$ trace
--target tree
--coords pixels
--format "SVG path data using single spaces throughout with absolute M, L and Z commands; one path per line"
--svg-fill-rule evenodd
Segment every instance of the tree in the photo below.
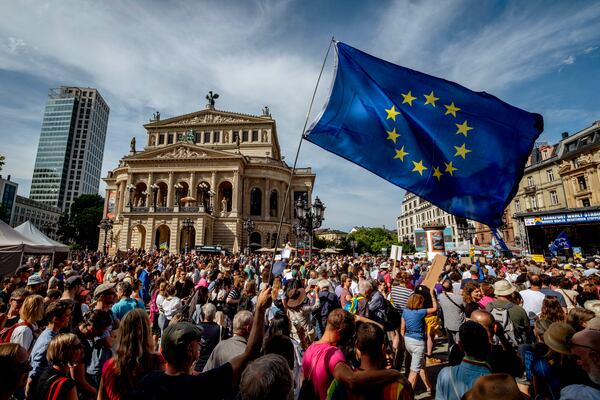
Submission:
M 59 221 L 59 228 L 58 232 L 62 240 L 68 243 L 74 242 L 79 246 L 83 248 L 93 249 L 97 248 L 99 237 L 99 230 L 98 226 L 103 216 L 104 199 L 98 195 L 82 195 L 73 201 L 70 212 L 65 214 Z
M 347 237 L 347 244 L 352 240 L 356 240 L 357 244 L 356 251 L 360 254 L 367 253 L 376 254 L 380 254 L 382 248 L 390 249 L 392 245 L 398 245 L 396 235 L 392 232 L 382 228 L 373 228 L 361 227 Z

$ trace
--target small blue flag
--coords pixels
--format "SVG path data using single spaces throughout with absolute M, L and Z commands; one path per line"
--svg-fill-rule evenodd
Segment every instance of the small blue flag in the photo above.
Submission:
M 565 231 L 561 231 L 556 238 L 549 246 L 549 248 L 550 252 L 556 256 L 559 250 L 570 249 L 572 248 L 571 244 Z
M 455 83 L 418 72 L 376 58 L 340 42 L 336 42 L 337 66 L 334 84 L 326 107 L 304 136 L 308 141 L 363 167 L 391 182 L 410 191 L 452 214 L 481 222 L 491 227 L 502 226 L 502 213 L 516 192 L 528 157 L 535 141 L 543 130 L 543 117 L 514 107 L 485 92 L 474 92 Z

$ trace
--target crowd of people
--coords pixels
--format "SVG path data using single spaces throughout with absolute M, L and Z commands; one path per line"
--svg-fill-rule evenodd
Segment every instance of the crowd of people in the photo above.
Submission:
M 111 257 L 92 252 L 74 253 L 68 261 L 52 266 L 48 258 L 31 258 L 11 276 L 3 277 L 0 293 L 0 399 L 60 400 L 103 400 L 196 398 L 205 399 L 406 399 L 420 398 L 484 400 L 505 399 L 600 399 L 600 273 L 597 259 L 559 262 L 556 258 L 539 263 L 526 259 L 488 257 L 472 265 L 452 255 L 428 287 L 422 283 L 432 265 L 424 259 L 408 258 L 396 261 L 374 256 L 312 255 L 273 260 L 270 255 L 173 254 L 163 251 L 133 250 Z

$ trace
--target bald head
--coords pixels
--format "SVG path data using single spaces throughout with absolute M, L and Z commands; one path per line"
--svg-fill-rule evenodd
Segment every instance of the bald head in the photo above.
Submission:
M 486 330 L 488 334 L 489 339 L 492 340 L 494 335 L 494 328 L 495 320 L 492 314 L 485 310 L 480 309 L 474 310 L 471 314 L 470 319 L 473 321 L 478 323 L 483 326 Z

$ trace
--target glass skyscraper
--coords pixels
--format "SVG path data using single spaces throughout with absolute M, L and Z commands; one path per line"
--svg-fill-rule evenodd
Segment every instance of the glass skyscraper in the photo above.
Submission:
M 79 87 L 63 87 L 50 89 L 43 120 L 30 193 L 30 198 L 48 205 L 60 208 L 63 212 L 69 209 L 74 199 L 83 194 L 97 194 L 99 187 L 109 111 L 109 107 L 96 89 Z

